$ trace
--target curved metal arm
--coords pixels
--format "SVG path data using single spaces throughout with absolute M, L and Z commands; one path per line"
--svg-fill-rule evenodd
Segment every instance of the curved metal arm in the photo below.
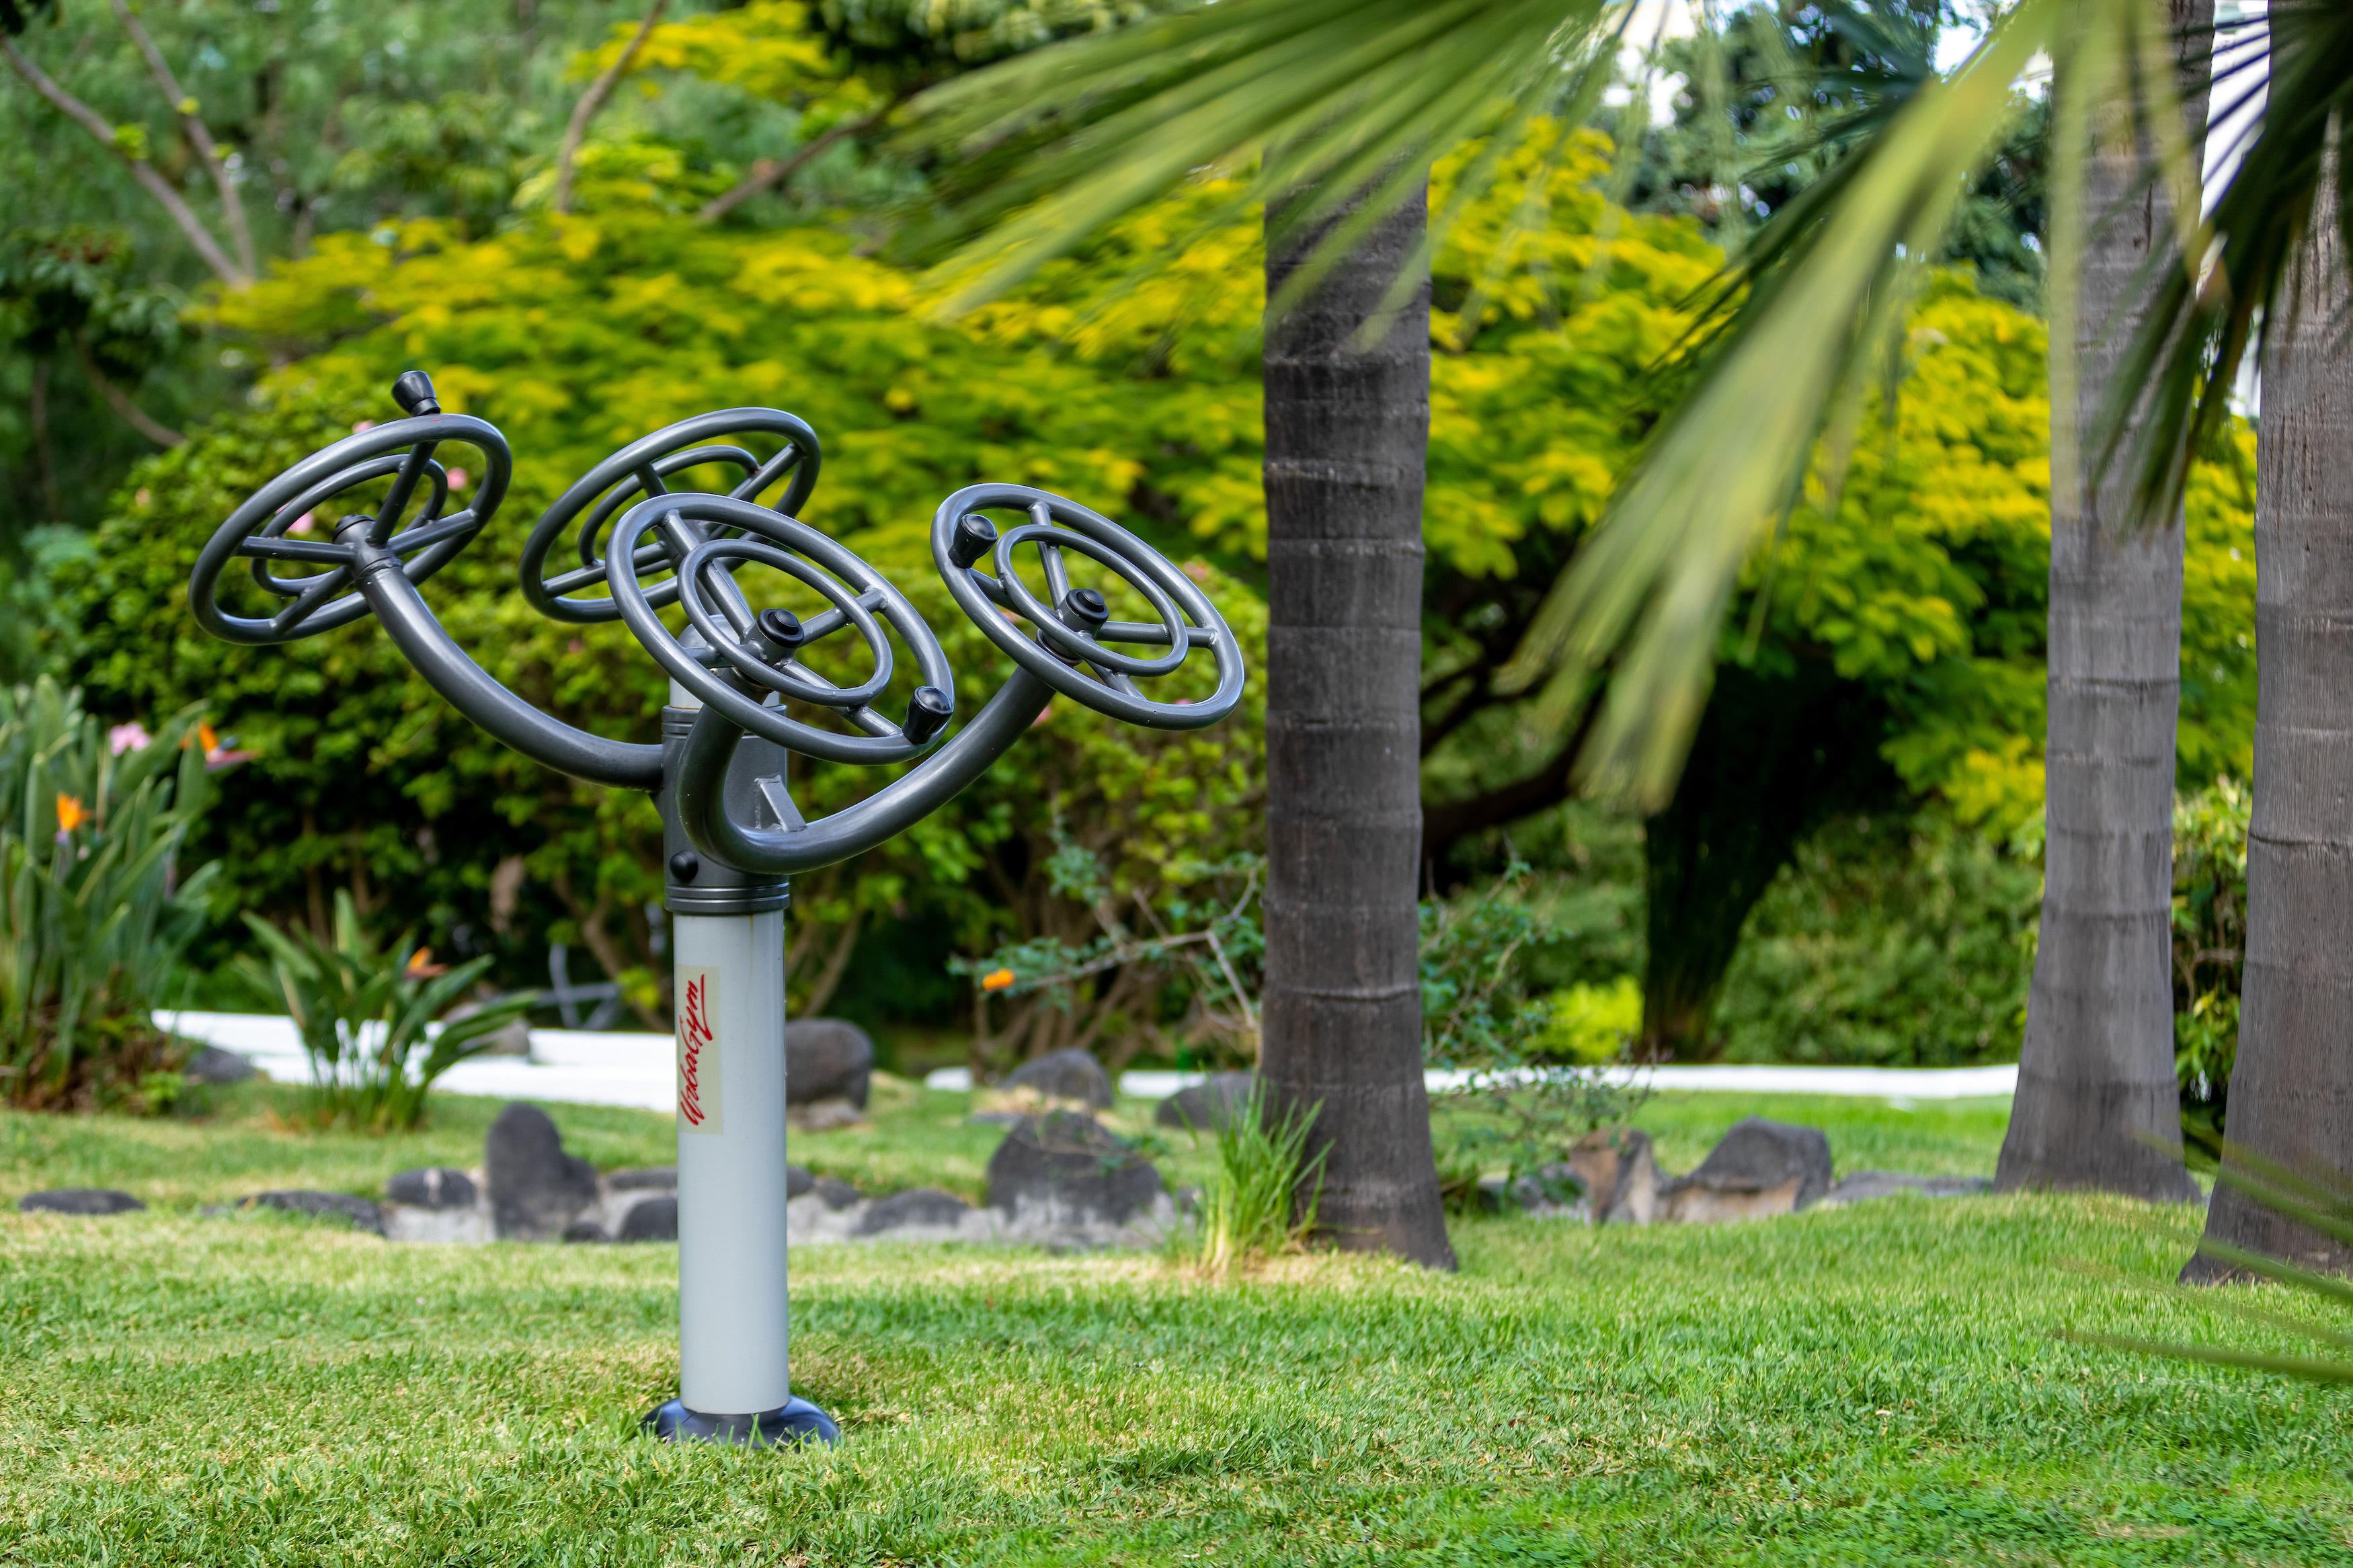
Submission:
M 353 539 L 354 572 L 359 590 L 390 637 L 420 676 L 464 715 L 501 743 L 540 763 L 592 784 L 651 791 L 661 784 L 663 753 L 661 746 L 612 741 L 568 725 L 522 700 L 480 668 L 450 637 L 401 568 L 400 559 L 385 548 Z
M 675 783 L 681 816 L 697 849 L 724 864 L 753 873 L 786 877 L 841 862 L 877 846 L 932 813 L 971 784 L 1027 731 L 1055 696 L 1051 687 L 1018 668 L 1008 682 L 958 733 L 931 757 L 871 798 L 796 830 L 766 830 L 744 826 L 727 816 L 723 796 L 726 773 L 744 730 L 715 709 L 703 709 L 688 734 Z

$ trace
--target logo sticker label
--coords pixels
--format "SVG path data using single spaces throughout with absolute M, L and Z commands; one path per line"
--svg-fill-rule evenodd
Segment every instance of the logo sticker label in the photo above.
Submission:
M 682 1130 L 717 1134 L 723 1131 L 720 1054 L 716 1034 L 718 971 L 707 967 L 681 966 L 677 970 L 677 1029 L 678 1110 Z

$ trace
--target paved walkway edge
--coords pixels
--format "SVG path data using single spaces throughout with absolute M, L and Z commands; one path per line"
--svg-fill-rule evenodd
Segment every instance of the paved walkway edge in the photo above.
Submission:
M 530 1057 L 480 1057 L 457 1065 L 439 1082 L 451 1092 L 565 1103 L 607 1104 L 670 1111 L 674 1106 L 673 1043 L 667 1034 L 533 1029 Z M 1879 1098 L 1896 1100 L 1935 1100 L 2009 1096 L 2016 1086 L 2015 1065 L 1946 1069 L 1922 1069 L 1767 1065 L 1710 1065 L 1607 1069 L 1613 1079 L 1659 1090 Z M 306 1082 L 310 1070 L 290 1020 L 281 1016 L 186 1011 L 154 1014 L 158 1028 L 246 1056 L 273 1079 Z M 1199 1073 L 1131 1070 L 1118 1079 L 1122 1093 L 1139 1099 L 1164 1099 L 1205 1078 Z M 934 1070 L 923 1081 L 932 1089 L 964 1091 L 972 1086 L 967 1068 Z M 1433 1092 L 1465 1087 L 1472 1075 L 1432 1071 L 1426 1078 Z

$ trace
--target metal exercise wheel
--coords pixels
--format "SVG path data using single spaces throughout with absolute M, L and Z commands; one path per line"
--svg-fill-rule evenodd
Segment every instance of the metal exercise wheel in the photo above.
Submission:
M 615 550 L 607 563 L 613 600 L 633 634 L 674 680 L 739 727 L 795 752 L 836 762 L 876 765 L 910 760 L 934 742 L 953 713 L 954 678 L 935 636 L 902 594 L 850 551 L 807 525 L 744 500 L 683 494 L 642 500 L 614 532 L 617 541 L 652 536 L 678 563 L 669 584 L 710 653 L 735 673 L 730 680 L 676 638 L 655 613 L 653 597 L 639 583 L 637 550 Z M 780 608 L 753 611 L 732 574 L 745 563 L 768 567 L 813 587 L 831 606 L 805 621 Z M 826 679 L 799 661 L 806 651 L 844 629 L 855 629 L 873 657 L 873 672 L 867 679 L 847 688 Z M 872 706 L 892 680 L 893 661 L 886 624 L 913 653 L 921 679 L 905 719 L 893 721 Z M 796 719 L 746 691 L 745 687 L 838 712 L 866 733 L 847 736 Z M 741 537 L 707 537 L 713 526 L 741 529 Z
M 492 519 L 507 490 L 512 465 L 507 443 L 494 427 L 478 418 L 443 414 L 427 378 L 413 372 L 395 384 L 395 395 L 409 416 L 357 432 L 289 468 L 258 491 L 225 521 L 200 552 L 190 584 L 190 603 L 199 625 L 226 640 L 248 644 L 283 643 L 329 631 L 367 616 L 371 606 L 356 589 L 357 547 L 364 543 L 394 555 L 410 584 L 424 582 L 447 563 Z M 260 595 L 285 601 L 268 616 L 234 614 L 222 605 L 223 574 L 241 558 Z M 480 453 L 480 479 L 470 505 L 445 516 L 451 483 L 441 456 L 454 446 Z M 331 503 L 385 481 L 388 487 L 371 507 L 339 510 Z
M 1241 696 L 1246 676 L 1237 640 L 1220 615 L 1183 571 L 1134 534 L 1076 502 L 1029 486 L 982 483 L 958 491 L 941 503 L 931 534 L 934 560 L 953 596 L 994 643 L 1038 679 L 1090 708 L 1142 726 L 1177 730 L 1208 727 L 1228 717 Z M 1197 701 L 1155 700 L 1137 683 L 1177 671 L 1196 648 L 1209 650 L 1218 674 L 1214 692 Z M 1113 620 L 1101 589 L 1073 585 L 1068 555 L 1090 561 L 1144 597 L 1155 618 L 1149 622 Z M 1047 592 L 1041 599 L 1021 575 L 1020 556 L 1025 547 L 1034 551 Z M 1025 513 L 1027 521 L 1002 532 L 986 513 L 993 510 Z M 1149 656 L 1120 651 L 1122 647 L 1166 649 Z
M 796 514 L 817 483 L 821 454 L 816 434 L 804 421 L 781 410 L 749 407 L 712 412 L 681 421 L 642 437 L 599 463 L 565 490 L 535 524 L 524 546 L 520 570 L 524 595 L 535 608 L 555 619 L 586 624 L 618 619 L 622 612 L 607 592 L 610 526 L 622 509 L 638 500 L 670 493 L 669 479 L 696 468 L 719 467 L 741 476 L 725 493 L 737 500 L 754 501 L 782 482 L 785 488 L 771 503 L 778 513 Z M 661 569 L 668 556 L 659 544 L 638 542 L 633 564 L 641 572 Z M 569 530 L 578 563 L 550 574 L 549 557 Z M 649 601 L 659 608 L 676 597 L 674 580 L 648 589 Z M 750 437 L 782 441 L 776 452 L 763 460 L 742 442 Z

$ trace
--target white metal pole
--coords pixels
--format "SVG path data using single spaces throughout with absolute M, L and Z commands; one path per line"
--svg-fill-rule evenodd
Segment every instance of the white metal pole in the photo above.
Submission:
M 681 1395 L 650 1414 L 646 1425 L 666 1437 L 760 1443 L 839 1437 L 830 1417 L 790 1393 L 788 1363 L 785 885 L 704 861 L 689 845 L 668 788 L 661 796 L 668 860 L 678 1118 L 677 1216 L 680 1250 Z M 697 703 L 674 682 L 663 729 L 671 766 Z
M 788 1402 L 784 912 L 677 917 L 671 921 L 678 1069 L 678 1184 L 681 1400 L 688 1410 L 705 1415 L 754 1415 L 780 1410 Z

